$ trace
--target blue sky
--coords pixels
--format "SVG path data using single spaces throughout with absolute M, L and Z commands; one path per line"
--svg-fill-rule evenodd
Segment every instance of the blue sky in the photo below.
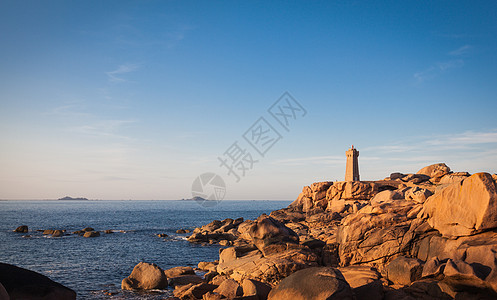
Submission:
M 96 199 L 177 199 L 190 197 L 193 179 L 205 172 L 215 172 L 224 178 L 228 199 L 294 199 L 304 185 L 323 180 L 344 180 L 345 152 L 353 143 L 358 149 L 361 178 L 365 180 L 381 179 L 396 171 L 412 173 L 429 164 L 445 161 L 454 171 L 497 173 L 497 3 L 493 1 L 291 1 L 285 2 L 199 1 L 0 1 L 0 199 L 36 199 L 81 196 Z M 262 157 L 241 137 L 261 116 L 283 137 Z M 285 130 L 266 110 L 288 91 L 308 113 L 291 120 L 291 129 Z M 258 161 L 238 181 L 218 162 L 234 142 Z

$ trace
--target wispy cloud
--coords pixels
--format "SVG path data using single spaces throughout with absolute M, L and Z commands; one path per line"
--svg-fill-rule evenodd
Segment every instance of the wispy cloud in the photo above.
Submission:
M 466 45 L 459 47 L 459 48 L 449 52 L 448 54 L 452 56 L 461 56 L 466 54 L 471 51 L 473 47 L 470 45 Z
M 122 65 L 121 65 L 116 69 L 112 71 L 106 72 L 106 74 L 108 77 L 109 81 L 114 82 L 123 82 L 128 81 L 122 77 L 122 75 L 135 71 L 139 68 L 139 64 L 124 64 Z
M 92 116 L 92 114 L 88 112 L 84 101 L 70 101 L 52 108 L 47 111 L 41 113 L 44 115 L 48 115 L 56 117 L 68 117 L 72 118 L 81 117 L 83 118 Z
M 413 76 L 417 81 L 418 82 L 424 82 L 424 81 L 432 79 L 442 74 L 443 73 L 456 68 L 460 68 L 464 66 L 464 61 L 461 59 L 453 59 L 455 60 L 450 60 L 443 62 L 436 63 L 425 70 L 420 72 L 415 73 Z
M 98 121 L 93 123 L 69 128 L 69 130 L 73 132 L 91 136 L 102 137 L 111 137 L 121 139 L 129 140 L 132 139 L 124 135 L 119 134 L 119 131 L 124 127 L 131 124 L 136 123 L 136 120 L 104 120 L 102 121 Z
M 456 171 L 467 171 L 471 173 L 480 172 L 496 173 L 497 169 L 497 128 L 490 130 L 470 131 L 458 132 L 451 134 L 410 137 L 404 140 L 400 140 L 390 145 L 389 144 L 362 148 L 361 153 L 360 162 L 364 162 L 365 157 L 379 157 L 380 159 L 371 160 L 362 164 L 362 168 L 370 179 L 374 179 L 385 175 L 385 166 L 388 166 L 388 171 L 415 172 L 421 168 L 430 164 L 444 162 L 452 169 Z
M 471 37 L 467 34 L 450 34 L 434 33 L 436 35 L 444 38 L 453 39 L 461 39 Z
M 374 150 L 375 151 L 380 151 L 383 153 L 401 153 L 412 150 L 414 146 L 410 145 L 406 145 L 404 144 L 402 145 L 385 145 L 373 147 L 364 148 L 363 150 L 366 151 Z
M 465 64 L 464 59 L 460 58 L 471 52 L 470 51 L 474 48 L 470 45 L 464 45 L 460 47 L 449 52 L 447 55 L 452 58 L 445 61 L 435 63 L 424 70 L 419 72 L 414 73 L 413 76 L 418 83 L 421 83 L 435 78 L 451 70 L 463 67 Z
M 482 144 L 497 144 L 497 129 L 485 131 L 467 131 L 458 133 L 442 135 L 420 136 L 412 138 L 408 140 L 402 141 L 392 145 L 385 145 L 370 147 L 363 149 L 366 152 L 380 152 L 384 154 L 407 153 L 419 152 L 424 153 L 431 151 L 437 152 L 438 151 L 469 149 L 475 147 L 480 148 Z
M 438 145 L 461 146 L 466 146 L 480 144 L 497 143 L 497 130 L 493 130 L 495 131 L 484 132 L 466 131 L 466 132 L 450 135 L 441 136 L 434 139 L 427 140 L 425 144 L 434 145 Z

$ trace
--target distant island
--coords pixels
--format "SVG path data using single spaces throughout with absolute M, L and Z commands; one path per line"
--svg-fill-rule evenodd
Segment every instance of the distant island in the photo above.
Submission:
M 83 197 L 79 197 L 75 198 L 67 196 L 66 196 L 62 198 L 57 199 L 60 200 L 82 200 L 87 201 L 88 199 Z
M 210 201 L 207 199 L 205 199 L 201 197 L 197 196 L 195 196 L 195 197 L 187 199 L 180 199 L 183 201 L 202 201 L 200 202 L 206 201 Z

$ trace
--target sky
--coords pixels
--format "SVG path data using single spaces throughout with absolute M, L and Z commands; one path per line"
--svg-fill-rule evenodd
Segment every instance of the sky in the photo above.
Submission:
M 192 183 L 204 173 L 215 173 L 225 182 L 225 200 L 294 200 L 304 186 L 317 181 L 344 180 L 345 152 L 352 144 L 360 151 L 359 166 L 362 181 L 383 179 L 393 172 L 413 173 L 430 164 L 444 162 L 454 171 L 497 173 L 497 1 L 40 1 L 4 1 L 0 2 L 0 199 L 54 199 L 65 196 L 115 200 L 170 200 L 192 197 Z

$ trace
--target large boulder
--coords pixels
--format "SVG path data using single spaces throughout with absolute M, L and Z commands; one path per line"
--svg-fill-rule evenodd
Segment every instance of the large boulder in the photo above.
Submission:
M 421 174 L 429 176 L 432 178 L 440 178 L 444 176 L 445 175 L 450 173 L 450 168 L 444 163 L 436 163 L 438 164 L 433 164 L 425 167 L 421 169 L 417 172 L 417 174 Z
M 269 254 L 287 249 L 287 244 L 299 244 L 299 236 L 292 230 L 273 218 L 266 215 L 261 215 L 248 231 L 248 233 L 256 247 L 262 252 L 264 256 L 269 255 Z
M 370 267 L 366 266 L 359 266 L 350 266 L 342 268 L 338 268 L 351 288 L 356 297 L 356 300 L 382 300 L 384 295 L 382 282 L 380 281 L 381 276 L 376 270 Z
M 318 267 L 314 268 L 308 268 L 294 273 L 281 281 L 276 287 L 272 289 L 268 296 L 268 300 L 286 300 L 290 299 L 295 300 L 320 300 L 325 299 L 329 300 L 333 299 L 350 300 L 354 299 L 353 293 L 349 285 L 341 273 L 337 269 L 325 267 Z
M 142 289 L 140 290 L 157 289 L 165 289 L 168 285 L 167 281 L 167 277 L 164 275 L 164 271 L 159 267 L 157 265 L 143 262 L 141 262 L 135 266 L 131 274 L 126 278 L 122 280 L 122 289 L 127 290 Z
M 387 278 L 394 283 L 404 285 L 408 285 L 417 280 L 421 279 L 423 270 L 423 266 L 422 261 L 415 258 L 410 258 L 401 256 L 396 258 L 389 263 L 386 268 L 387 274 Z
M 60 300 L 69 300 L 76 299 L 76 292 L 52 280 L 45 276 L 35 272 L 8 264 L 0 263 L 0 281 L 6 291 L 11 299 L 24 299 L 29 300 L 33 299 Z M 0 287 L 0 298 L 3 293 Z M 1 299 L 5 299 L 3 296 Z
M 428 198 L 424 204 L 424 214 L 429 224 L 440 232 L 443 236 L 450 237 L 457 237 L 471 235 L 479 232 L 497 227 L 497 189 L 496 184 L 491 175 L 487 173 L 477 173 L 465 179 L 459 183 L 452 184 Z
M 244 279 L 242 282 L 243 296 L 257 296 L 259 300 L 260 299 L 267 299 L 268 295 L 271 290 L 271 286 L 265 283 L 255 280 L 248 279 Z
M 237 282 L 232 279 L 227 279 L 221 283 L 213 292 L 223 296 L 229 299 L 231 299 L 239 296 L 243 296 L 243 291 L 241 286 Z
M 175 289 L 173 292 L 174 296 L 182 300 L 187 300 L 202 299 L 204 295 L 208 293 L 213 291 L 217 286 L 212 284 L 204 283 L 200 283 L 198 284 L 191 284 L 185 285 Z
M 187 267 L 179 266 L 177 267 L 171 268 L 164 271 L 164 273 L 167 278 L 171 278 L 183 275 L 195 275 L 195 273 L 192 267 Z

